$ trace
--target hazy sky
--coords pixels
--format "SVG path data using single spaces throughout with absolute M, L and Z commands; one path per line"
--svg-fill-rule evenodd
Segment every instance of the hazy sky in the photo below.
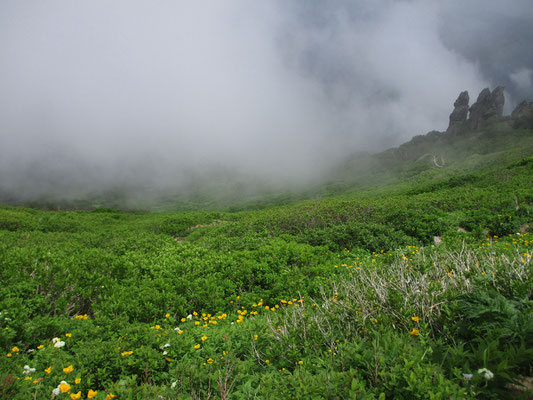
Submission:
M 333 160 L 356 151 L 375 151 L 396 145 L 433 129 L 445 130 L 454 101 L 461 90 L 469 90 L 472 102 L 483 87 L 506 86 L 507 110 L 523 98 L 533 99 L 533 5 L 530 0 L 452 0 L 448 1 L 412 0 L 329 0 L 262 1 L 94 0 L 1 0 L 0 11 L 0 189 L 30 193 L 60 192 L 74 186 L 90 189 L 124 183 L 172 185 L 212 168 L 222 171 L 237 168 L 248 175 L 276 179 L 308 177 Z

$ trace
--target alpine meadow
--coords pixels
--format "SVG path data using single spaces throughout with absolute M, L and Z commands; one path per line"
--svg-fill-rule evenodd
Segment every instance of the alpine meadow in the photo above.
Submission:
M 267 6 L 232 0 L 226 6 L 144 1 L 84 4 L 50 2 L 49 6 L 8 2 L 0 7 L 0 49 L 6 56 L 0 75 L 0 161 L 0 399 L 166 399 L 532 399 L 533 393 L 533 60 L 528 51 L 533 35 L 528 2 L 485 3 L 401 1 L 273 3 Z M 495 39 L 490 50 L 482 44 L 481 36 Z M 473 19 L 464 27 L 458 10 Z M 440 129 L 416 136 L 417 129 Z

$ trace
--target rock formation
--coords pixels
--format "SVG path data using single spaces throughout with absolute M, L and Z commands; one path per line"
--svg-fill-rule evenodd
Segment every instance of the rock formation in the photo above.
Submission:
M 481 91 L 476 102 L 469 107 L 469 95 L 467 91 L 461 92 L 454 104 L 454 109 L 449 118 L 449 124 L 446 133 L 454 135 L 463 135 L 468 132 L 475 131 L 484 126 L 486 121 L 491 120 L 498 119 L 502 120 L 503 107 L 505 102 L 503 86 L 498 86 L 491 92 L 489 88 L 486 88 Z M 533 110 L 532 103 L 525 103 L 519 110 L 518 106 L 516 112 L 529 116 L 529 110 Z
M 487 120 L 494 117 L 501 117 L 503 112 L 503 108 L 505 100 L 504 95 L 504 86 L 497 86 L 491 93 L 490 89 L 486 88 L 481 91 L 475 103 L 470 108 L 470 112 L 468 120 L 468 125 L 471 130 L 476 130 Z
M 468 90 L 460 93 L 459 97 L 457 99 L 454 103 L 454 108 L 453 112 L 449 115 L 449 124 L 447 132 L 452 134 L 456 134 L 463 130 L 468 115 L 469 109 L 469 97 Z
M 524 129 L 533 129 L 533 102 L 524 101 L 517 105 L 517 106 L 513 111 L 511 115 L 513 127 L 517 129 L 523 128 Z
M 516 107 L 511 114 L 512 117 L 515 118 L 529 115 L 533 110 L 533 102 L 530 102 L 524 101 L 519 104 Z

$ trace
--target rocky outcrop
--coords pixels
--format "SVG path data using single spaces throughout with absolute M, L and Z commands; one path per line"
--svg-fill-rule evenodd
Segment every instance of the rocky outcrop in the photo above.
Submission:
M 516 107 L 511 114 L 511 117 L 515 118 L 530 115 L 533 111 L 533 102 L 530 102 L 524 101 L 519 104 Z
M 457 99 L 454 103 L 454 108 L 453 112 L 449 115 L 449 124 L 447 132 L 453 134 L 457 134 L 464 129 L 464 126 L 467 120 L 469 109 L 469 97 L 468 90 L 460 93 L 459 97 Z
M 486 121 L 503 120 L 502 114 L 505 101 L 504 94 L 504 86 L 498 86 L 492 91 L 488 88 L 483 89 L 479 94 L 476 102 L 469 107 L 469 95 L 467 91 L 461 92 L 454 104 L 454 109 L 449 117 L 449 124 L 446 133 L 453 135 L 464 135 L 468 132 L 475 131 L 485 126 Z M 516 113 L 524 112 L 526 114 L 530 103 L 526 103 Z
M 512 126 L 516 129 L 533 129 L 533 102 L 522 101 L 513 111 L 511 115 L 512 121 Z
M 505 100 L 504 95 L 504 86 L 497 86 L 491 93 L 490 89 L 486 88 L 481 91 L 475 103 L 471 106 L 469 110 L 468 127 L 472 130 L 476 130 L 486 121 L 493 118 L 501 117 L 503 112 L 503 108 Z

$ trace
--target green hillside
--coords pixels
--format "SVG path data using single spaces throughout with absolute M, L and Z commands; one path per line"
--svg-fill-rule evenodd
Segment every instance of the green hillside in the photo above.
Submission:
M 532 273 L 533 173 L 533 131 L 503 121 L 458 138 L 434 132 L 383 153 L 342 159 L 316 186 L 288 193 L 280 192 L 233 201 L 223 193 L 214 202 L 206 194 L 178 203 L 169 201 L 159 206 L 168 209 L 195 209 L 195 212 L 126 212 L 108 208 L 72 211 L 53 211 L 12 206 L 0 207 L 0 348 L 0 398 L 13 399 L 87 398 L 104 399 L 349 399 L 482 399 L 529 398 L 524 386 L 533 374 L 533 277 Z

